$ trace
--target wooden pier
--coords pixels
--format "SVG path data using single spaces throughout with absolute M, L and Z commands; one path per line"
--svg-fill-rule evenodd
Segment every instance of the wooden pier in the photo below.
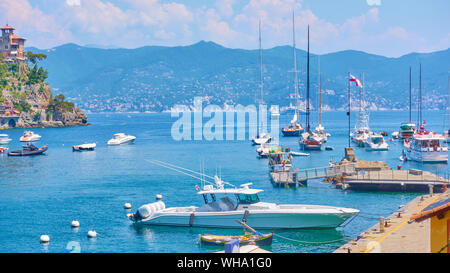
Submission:
M 296 187 L 301 186 L 299 187 L 307 186 L 307 181 L 303 181 L 298 179 L 298 175 L 296 172 L 288 171 L 284 171 L 286 172 L 279 171 L 281 172 L 270 172 L 269 176 L 270 176 L 271 181 L 275 186 L 282 187 Z
M 337 187 L 340 188 L 358 191 L 373 191 L 396 192 L 428 192 L 431 186 L 433 188 L 434 192 L 439 193 L 450 187 L 450 181 L 446 178 L 440 177 L 429 172 L 411 169 L 412 170 L 391 170 L 369 171 L 362 171 L 349 176 L 345 176 L 343 179 L 342 184 L 336 184 Z

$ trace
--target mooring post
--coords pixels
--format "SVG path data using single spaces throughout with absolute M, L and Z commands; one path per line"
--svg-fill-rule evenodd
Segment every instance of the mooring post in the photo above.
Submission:
M 384 218 L 382 217 L 380 217 L 380 223 L 379 221 L 380 228 L 380 232 L 384 232 L 385 222 Z
M 431 198 L 433 195 L 433 188 L 434 186 L 430 184 L 429 187 L 429 192 Z

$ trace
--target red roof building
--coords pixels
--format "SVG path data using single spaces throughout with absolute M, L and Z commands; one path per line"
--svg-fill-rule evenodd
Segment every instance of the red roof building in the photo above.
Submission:
M 15 29 L 11 26 L 7 25 L 0 28 L 1 32 L 0 43 L 0 52 L 5 59 L 19 60 L 21 61 L 25 60 L 25 51 L 24 44 L 26 39 L 18 36 L 13 33 Z

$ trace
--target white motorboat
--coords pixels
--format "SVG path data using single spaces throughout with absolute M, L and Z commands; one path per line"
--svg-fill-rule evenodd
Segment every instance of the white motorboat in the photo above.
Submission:
M 197 194 L 203 196 L 204 204 L 200 207 L 193 206 L 181 207 L 172 207 L 166 208 L 165 203 L 161 201 L 141 206 L 135 213 L 131 213 L 126 216 L 136 224 L 165 226 L 223 228 L 242 228 L 235 220 L 241 220 L 256 229 L 288 229 L 311 228 L 337 228 L 350 218 L 358 214 L 359 210 L 348 208 L 314 205 L 280 204 L 262 202 L 257 194 L 264 190 L 250 188 L 251 183 L 244 184 L 238 187 L 223 181 L 216 176 L 213 183 L 204 186 Z M 236 199 L 236 203 L 229 197 L 233 195 Z M 227 189 L 224 184 L 232 186 Z
M 39 141 L 41 138 L 41 136 L 31 131 L 25 131 L 23 135 L 20 139 L 21 142 L 30 142 Z
M 134 136 L 122 133 L 118 133 L 114 135 L 115 137 L 111 139 L 106 143 L 109 145 L 116 145 L 129 144 L 133 142 L 137 138 Z
M 85 144 L 72 146 L 73 151 L 85 151 L 83 150 L 91 151 L 95 149 L 96 147 L 96 143 L 87 143 L 89 144 Z
M 0 144 L 8 144 L 12 139 L 11 140 L 7 134 L 0 134 Z
M 272 137 L 269 135 L 263 132 L 257 135 L 257 136 L 252 138 L 252 143 L 255 145 L 260 145 L 268 143 L 272 140 Z
M 366 150 L 371 151 L 388 151 L 389 149 L 389 144 L 385 141 L 383 136 L 380 134 L 373 134 L 369 136 L 365 142 L 365 144 Z
M 429 163 L 448 162 L 448 146 L 444 143 L 445 139 L 443 135 L 437 134 L 434 132 L 430 132 L 424 131 L 422 132 L 418 132 L 414 134 L 412 139 L 408 140 L 406 139 L 404 143 L 404 147 L 406 148 L 406 159 L 419 162 Z

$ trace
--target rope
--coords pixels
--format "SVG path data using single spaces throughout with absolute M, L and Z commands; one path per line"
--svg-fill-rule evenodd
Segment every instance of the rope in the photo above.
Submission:
M 281 238 L 287 240 L 300 243 L 307 244 L 325 244 L 337 242 L 343 241 L 346 239 L 342 239 L 344 238 L 329 241 L 315 242 L 302 241 L 289 238 L 282 236 L 278 234 L 273 233 L 273 235 Z
M 446 249 L 444 248 L 446 248 L 450 247 L 450 241 L 449 243 L 443 246 L 437 253 L 440 253 Z

